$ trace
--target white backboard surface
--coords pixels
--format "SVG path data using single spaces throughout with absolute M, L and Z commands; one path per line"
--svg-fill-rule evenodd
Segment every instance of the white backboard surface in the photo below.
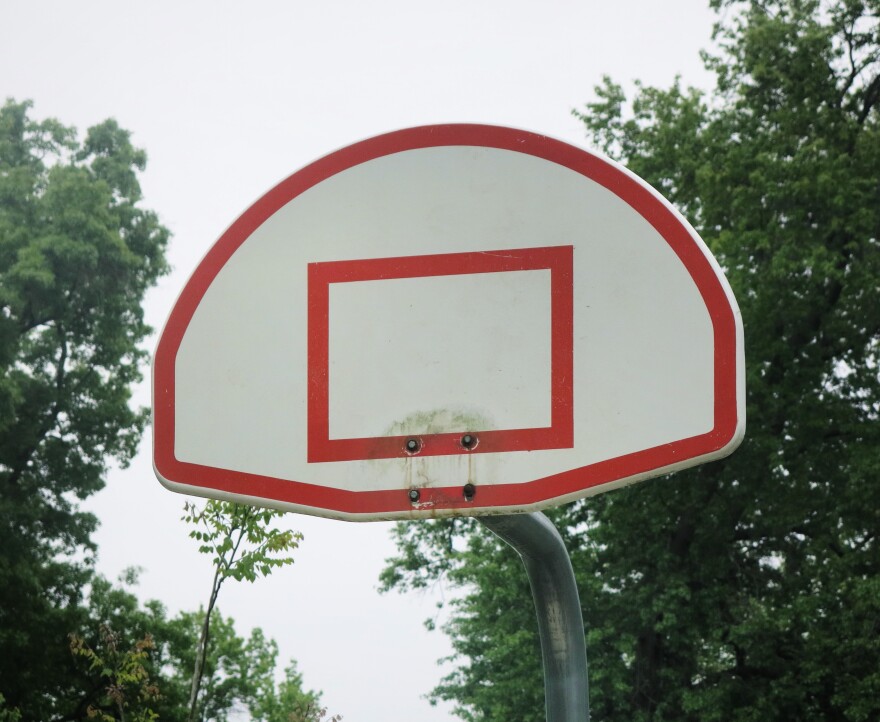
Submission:
M 373 138 L 327 156 L 281 182 L 243 214 L 211 249 L 184 289 L 161 336 L 154 360 L 154 463 L 159 480 L 174 490 L 345 519 L 411 518 L 538 509 L 723 456 L 737 447 L 744 430 L 742 327 L 735 300 L 717 264 L 695 232 L 657 193 L 624 169 L 581 149 L 529 132 L 488 126 L 448 125 L 409 129 Z

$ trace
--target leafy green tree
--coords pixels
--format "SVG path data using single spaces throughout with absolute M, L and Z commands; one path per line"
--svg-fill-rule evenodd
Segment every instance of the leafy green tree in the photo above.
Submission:
M 81 143 L 74 130 L 54 120 L 36 121 L 29 116 L 30 104 L 8 101 L 0 110 L 0 696 L 4 718 L 28 720 L 78 720 L 92 717 L 185 720 L 193 687 L 192 720 L 224 720 L 236 709 L 270 703 L 279 715 L 297 699 L 311 709 L 317 706 L 318 694 L 303 691 L 294 669 L 277 690 L 274 681 L 277 647 L 257 629 L 246 640 L 236 635 L 232 621 L 216 615 L 208 631 L 220 587 L 226 578 L 251 580 L 293 560 L 288 554 L 298 545 L 299 534 L 270 528 L 276 512 L 213 502 L 201 510 L 188 506 L 189 520 L 202 526 L 193 534 L 214 558 L 216 572 L 207 610 L 168 619 L 162 604 L 150 601 L 143 609 L 132 594 L 93 575 L 91 534 L 97 519 L 79 509 L 77 502 L 102 488 L 109 463 L 127 464 L 133 455 L 149 414 L 130 407 L 130 387 L 140 380 L 145 351 L 139 346 L 149 331 L 141 309 L 144 293 L 167 268 L 164 255 L 169 234 L 152 212 L 142 209 L 137 173 L 145 168 L 146 154 L 131 145 L 129 133 L 110 120 L 90 129 Z
M 284 672 L 284 678 L 278 685 L 266 690 L 256 701 L 255 705 L 250 708 L 254 719 L 268 722 L 317 722 L 326 716 L 326 709 L 320 705 L 321 693 L 306 690 L 300 673 L 295 662 L 291 662 Z M 335 716 L 328 719 L 327 722 L 337 722 L 341 717 Z
M 119 649 L 119 635 L 106 624 L 100 627 L 100 647 L 96 650 L 90 647 L 83 638 L 75 634 L 70 635 L 71 653 L 87 662 L 89 672 L 95 675 L 100 682 L 94 701 L 85 708 L 85 717 L 103 722 L 113 722 L 117 720 L 130 720 L 134 722 L 153 722 L 159 715 L 150 707 L 159 697 L 158 687 L 151 679 L 146 663 L 155 646 L 152 638 L 148 633 L 143 639 L 137 640 L 130 649 Z
M 81 142 L 74 131 L 54 120 L 36 121 L 29 116 L 30 104 L 7 101 L 0 109 L 0 690 L 9 706 L 20 709 L 23 719 L 49 719 L 56 713 L 55 702 L 72 668 L 66 633 L 78 626 L 82 590 L 90 577 L 90 535 L 97 523 L 93 516 L 79 511 L 78 502 L 101 488 L 110 462 L 126 464 L 133 455 L 148 415 L 130 407 L 130 387 L 141 378 L 140 366 L 146 352 L 139 346 L 149 331 L 140 308 L 145 292 L 167 268 L 164 253 L 169 234 L 153 212 L 141 208 L 137 173 L 145 168 L 146 154 L 132 145 L 129 134 L 110 119 L 90 129 Z
M 198 645 L 204 621 L 204 610 L 185 612 L 169 617 L 162 603 L 154 600 L 142 604 L 128 587 L 136 583 L 136 572 L 128 571 L 119 586 L 96 576 L 88 600 L 89 619 L 71 636 L 79 662 L 60 716 L 63 720 L 88 720 L 99 714 L 111 719 L 131 719 L 152 714 L 164 722 L 184 722 L 190 717 L 189 694 Z M 277 644 L 257 628 L 246 637 L 239 635 L 232 620 L 215 611 L 205 661 L 196 718 L 202 721 L 225 722 L 246 710 L 254 722 L 290 722 L 290 717 L 305 709 L 319 709 L 320 693 L 307 690 L 292 660 L 277 685 Z
M 717 54 L 705 56 L 718 81 L 710 95 L 692 89 L 639 87 L 630 103 L 620 87 L 607 79 L 580 117 L 594 143 L 650 182 L 684 212 L 705 239 L 728 275 L 742 309 L 746 336 L 748 427 L 744 445 L 729 459 L 570 505 L 553 513 L 569 544 L 580 587 L 587 633 L 594 720 L 673 721 L 880 720 L 880 548 L 876 539 L 880 524 L 880 182 L 880 4 L 875 0 L 714 0 L 722 18 L 716 30 Z M 385 570 L 384 585 L 408 589 L 444 575 L 463 590 L 447 624 L 459 667 L 434 691 L 435 698 L 456 700 L 461 717 L 471 720 L 532 720 L 541 709 L 540 674 L 504 676 L 503 665 L 530 656 L 538 666 L 533 636 L 516 630 L 535 627 L 513 603 L 523 576 L 508 554 L 470 525 L 447 523 L 398 527 L 399 554 Z
M 205 652 L 199 696 L 194 714 L 190 706 L 188 693 L 182 706 L 180 719 L 195 719 L 201 722 L 225 722 L 231 714 L 244 708 L 252 711 L 274 694 L 277 648 L 275 641 L 267 638 L 259 628 L 253 630 L 247 638 L 239 637 L 235 630 L 234 622 L 215 611 L 212 619 L 211 633 Z M 187 693 L 191 688 L 192 675 L 205 619 L 204 609 L 181 615 L 176 623 L 185 626 L 187 647 L 173 649 L 178 669 L 177 679 L 185 683 Z
M 292 564 L 294 560 L 290 553 L 297 548 L 302 538 L 300 532 L 275 528 L 271 523 L 284 516 L 283 512 L 227 502 L 209 501 L 200 507 L 192 503 L 186 503 L 183 520 L 195 526 L 189 535 L 200 544 L 199 551 L 211 556 L 214 569 L 214 574 L 207 607 L 202 614 L 201 631 L 194 661 L 189 705 L 190 711 L 189 722 L 214 718 L 205 716 L 206 706 L 200 695 L 212 633 L 212 617 L 220 590 L 226 579 L 254 582 L 259 576 L 267 576 L 276 568 Z M 210 701 L 217 691 L 206 689 L 204 696 Z
M 93 650 L 100 659 L 121 655 L 123 660 L 128 653 L 134 651 L 143 640 L 151 640 L 146 655 L 140 658 L 143 674 L 158 691 L 142 706 L 157 714 L 162 721 L 181 722 L 186 719 L 186 706 L 194 640 L 197 634 L 185 613 L 169 619 L 166 609 L 160 602 L 152 600 L 142 604 L 131 589 L 137 584 L 139 569 L 129 569 L 120 577 L 120 584 L 112 584 L 101 576 L 93 577 L 84 607 L 87 616 L 70 636 L 81 648 Z M 81 662 L 87 656 L 78 653 L 79 663 L 75 664 L 75 675 L 68 680 L 65 696 L 59 700 L 60 720 L 87 720 L 90 707 L 108 714 L 115 714 L 113 706 L 107 704 L 107 675 L 102 673 L 104 669 L 112 672 L 112 664 L 93 668 Z M 112 646 L 107 643 L 107 634 L 112 635 Z
M 543 722 L 545 718 L 542 663 L 534 605 L 522 561 L 512 549 L 480 526 L 475 520 L 458 518 L 444 521 L 402 523 L 397 525 L 395 532 L 399 555 L 389 561 L 381 576 L 381 588 L 385 590 L 414 591 L 426 588 L 440 580 L 458 591 L 449 603 L 448 620 L 442 627 L 450 638 L 454 654 L 442 661 L 459 663 L 431 693 L 429 700 L 435 704 L 441 700 L 453 702 L 453 712 L 468 722 L 487 720 L 516 720 L 526 722 Z M 427 626 L 432 629 L 436 622 L 428 619 Z M 551 518 L 558 522 L 558 514 L 551 511 Z

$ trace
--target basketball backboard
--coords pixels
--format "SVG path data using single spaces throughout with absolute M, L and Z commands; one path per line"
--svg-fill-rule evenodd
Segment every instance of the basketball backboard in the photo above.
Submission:
M 161 481 L 173 490 L 345 519 L 410 518 L 534 510 L 725 456 L 737 446 L 745 429 L 742 327 L 735 299 L 717 263 L 690 225 L 649 186 L 621 167 L 579 148 L 525 131 L 480 125 L 441 125 L 404 130 L 363 141 L 326 156 L 284 180 L 249 208 L 212 247 L 181 293 L 161 336 L 154 359 L 154 466 Z

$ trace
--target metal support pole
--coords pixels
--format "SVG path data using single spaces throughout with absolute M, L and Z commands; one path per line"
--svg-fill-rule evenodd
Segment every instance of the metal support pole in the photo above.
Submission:
M 546 714 L 547 722 L 589 722 L 589 712 L 586 651 L 580 604 L 573 570 L 568 552 L 557 529 L 542 512 L 524 514 L 478 517 L 481 523 L 514 549 L 522 558 L 529 579 L 536 610 L 543 658 Z

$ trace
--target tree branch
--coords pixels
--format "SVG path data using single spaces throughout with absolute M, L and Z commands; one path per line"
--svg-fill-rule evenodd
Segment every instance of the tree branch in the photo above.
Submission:
M 872 110 L 880 99 L 880 74 L 877 74 L 867 87 L 864 96 L 861 110 L 857 118 L 858 125 L 863 125 Z

